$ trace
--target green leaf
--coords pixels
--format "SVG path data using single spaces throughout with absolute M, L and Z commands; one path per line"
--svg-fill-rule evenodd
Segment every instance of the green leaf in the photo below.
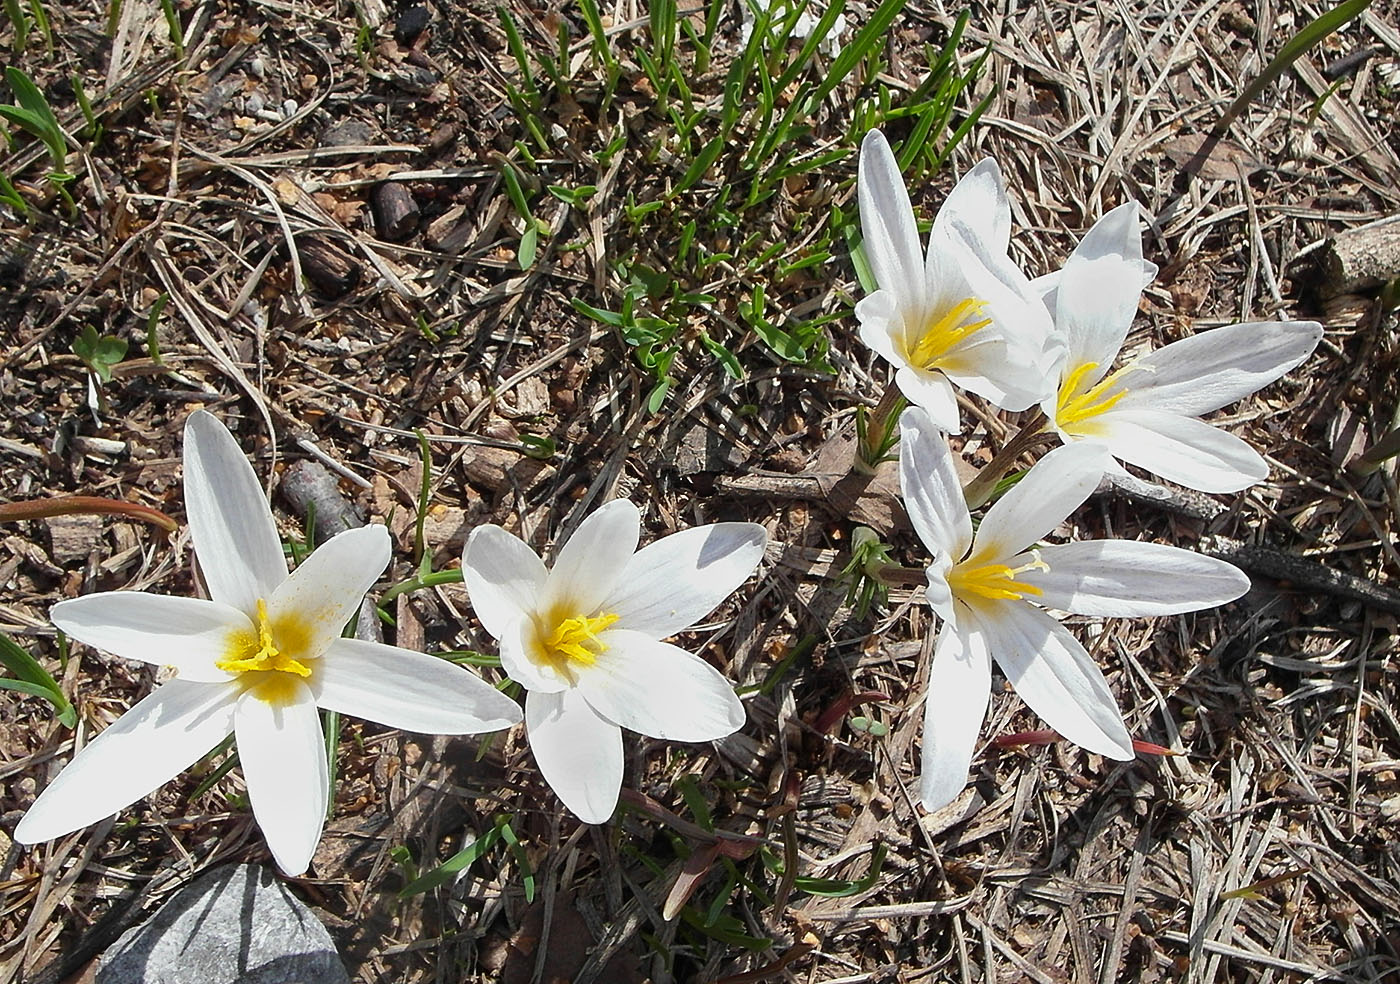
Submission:
M 521 238 L 517 259 L 522 270 L 527 270 L 533 265 L 536 258 L 538 234 L 538 226 L 531 218 Z
M 1217 138 L 1223 136 L 1230 125 L 1252 100 L 1280 76 L 1301 56 L 1328 36 L 1362 13 L 1370 6 L 1371 0 L 1344 0 L 1309 23 L 1281 48 L 1257 77 L 1246 86 L 1231 104 L 1210 133 Z
M 534 900 L 536 888 L 536 882 L 533 869 L 523 848 L 517 836 L 508 822 L 498 823 L 501 838 L 508 846 L 521 872 L 526 902 L 530 904 Z
M 621 328 L 625 321 L 620 313 L 594 307 L 576 297 L 570 299 L 571 306 L 579 312 L 592 319 L 608 326 Z
M 687 190 L 697 182 L 716 161 L 725 144 L 725 137 L 721 135 L 713 138 L 705 145 L 677 184 L 672 190 L 668 197 L 673 198 Z
M 65 169 L 67 149 L 64 134 L 44 95 L 28 76 L 17 68 L 11 66 L 6 68 L 6 79 L 19 107 L 28 112 L 37 123 L 31 131 L 43 141 L 49 151 L 54 167 L 60 171 Z
M 112 368 L 124 358 L 128 349 L 128 342 L 124 339 L 111 336 L 99 336 L 92 324 L 84 325 L 81 335 L 72 342 L 71 350 L 103 383 L 112 379 Z
M 415 879 L 398 892 L 401 899 L 424 893 L 452 880 L 457 873 L 468 867 L 499 841 L 502 839 L 501 826 L 498 825 L 485 832 L 477 839 L 455 854 L 441 865 Z
M 0 633 L 0 663 L 19 679 L 0 678 L 0 688 L 13 690 L 44 698 L 54 706 L 60 721 L 65 727 L 74 728 L 77 723 L 77 713 L 57 682 L 30 653 L 7 635 Z
M 726 346 L 710 337 L 706 332 L 702 331 L 697 335 L 701 343 L 720 363 L 731 378 L 738 380 L 744 379 L 744 372 L 736 356 Z
M 799 877 L 794 880 L 794 889 L 811 895 L 830 898 L 843 898 L 859 894 L 872 888 L 878 879 L 887 853 L 887 847 L 883 842 L 875 846 L 868 873 L 862 879 L 852 880 L 806 877 Z M 760 852 L 764 866 L 773 873 L 780 876 L 784 873 L 783 863 L 775 853 L 764 846 Z

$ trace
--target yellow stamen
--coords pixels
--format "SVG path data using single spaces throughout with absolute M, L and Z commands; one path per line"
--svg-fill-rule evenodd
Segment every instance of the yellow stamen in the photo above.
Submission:
M 1043 590 L 1034 585 L 1015 580 L 1015 576 L 1030 570 L 1048 571 L 1049 567 L 1036 554 L 1034 560 L 1020 567 L 1014 568 L 1001 564 L 982 564 L 973 557 L 953 567 L 946 578 L 953 596 L 966 601 L 970 595 L 992 600 L 1022 600 L 1027 594 L 1039 596 L 1043 594 Z
M 991 318 L 974 319 L 987 302 L 974 298 L 966 298 L 926 324 L 913 342 L 906 333 L 906 356 L 911 364 L 922 369 L 933 369 L 955 345 L 990 324 Z
M 550 656 L 558 663 L 566 665 L 571 661 L 584 666 L 591 666 L 596 662 L 597 656 L 608 649 L 607 645 L 598 639 L 598 634 L 618 621 L 618 614 L 607 613 L 597 616 L 581 616 L 566 618 L 558 622 L 553 632 L 545 641 L 545 646 Z
M 1080 365 L 1067 375 L 1060 386 L 1056 409 L 1056 424 L 1063 430 L 1073 434 L 1085 431 L 1081 424 L 1104 413 L 1118 403 L 1129 392 L 1126 387 L 1119 388 L 1124 377 L 1131 372 L 1143 370 L 1147 367 L 1130 363 L 1108 374 L 1092 386 L 1080 391 L 1085 377 L 1098 367 L 1098 363 L 1088 362 Z
M 273 628 L 268 617 L 266 603 L 260 598 L 257 603 L 258 616 L 256 636 L 246 631 L 237 631 L 231 635 L 226 648 L 226 657 L 215 664 L 219 669 L 235 673 L 258 671 L 277 671 L 305 678 L 311 676 L 311 670 L 303 663 L 288 655 L 284 650 L 299 648 L 306 635 L 299 625 L 279 626 L 278 636 L 284 636 L 287 644 L 280 648 L 275 644 Z

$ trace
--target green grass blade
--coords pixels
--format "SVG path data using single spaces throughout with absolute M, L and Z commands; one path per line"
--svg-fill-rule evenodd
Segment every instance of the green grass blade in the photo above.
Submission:
M 1210 133 L 1221 138 L 1241 112 L 1300 57 L 1328 36 L 1365 11 L 1371 5 L 1371 0 L 1345 0 L 1309 23 L 1281 48 L 1255 79 L 1250 82 L 1231 104 Z
M 22 52 L 27 45 L 29 29 L 29 20 L 20 4 L 19 0 L 3 0 L 3 9 L 13 26 L 15 34 L 13 48 L 16 54 Z
M 799 52 L 787 69 L 774 84 L 774 89 L 781 92 L 807 68 L 819 46 L 824 42 L 838 17 L 845 11 L 845 0 L 835 0 L 828 5 L 827 9 L 808 36 Z
M 42 92 L 26 74 L 17 68 L 11 66 L 6 68 L 6 79 L 18 106 L 32 116 L 38 127 L 33 132 L 44 142 L 49 151 L 54 167 L 60 171 L 65 169 L 67 146 L 63 131 Z
M 496 10 L 507 40 L 508 48 L 515 59 L 525 80 L 526 90 L 533 96 L 538 97 L 538 90 L 521 37 L 513 19 L 505 8 L 497 6 Z
M 677 184 L 672 190 L 668 197 L 673 198 L 681 194 L 698 182 L 715 162 L 726 145 L 726 138 L 722 134 L 713 138 L 705 145 Z
M 834 60 L 814 93 L 810 105 L 815 108 L 872 52 L 884 44 L 887 40 L 889 27 L 903 10 L 906 0 L 883 0 L 870 19 L 851 42 L 845 46 Z
M 486 831 L 482 835 L 439 866 L 415 879 L 398 892 L 400 898 L 406 898 L 429 891 L 452 880 L 456 874 L 469 866 L 502 839 L 501 826 L 496 826 Z
M 61 722 L 67 727 L 72 728 L 78 723 L 76 711 L 57 682 L 30 653 L 7 635 L 0 633 L 0 663 L 13 673 L 17 679 L 0 679 L 0 687 L 23 692 L 46 699 L 53 705 Z

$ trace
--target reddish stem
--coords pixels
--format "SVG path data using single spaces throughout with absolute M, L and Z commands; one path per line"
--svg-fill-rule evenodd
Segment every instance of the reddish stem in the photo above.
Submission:
M 119 515 L 153 524 L 170 533 L 176 532 L 179 525 L 175 519 L 156 509 L 127 501 L 101 497 L 74 495 L 28 500 L 0 504 L 0 522 L 40 519 L 64 515 L 80 514 Z

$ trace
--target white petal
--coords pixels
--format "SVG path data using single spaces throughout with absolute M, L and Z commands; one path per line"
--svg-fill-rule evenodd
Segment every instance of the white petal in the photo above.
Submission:
M 983 331 L 955 347 L 938 364 L 953 385 L 983 397 L 994 405 L 1016 413 L 1040 403 L 1050 395 L 1053 379 L 1044 347 L 1049 341 L 1043 338 L 1038 349 L 1025 340 L 1012 341 L 1001 335 L 991 334 L 992 325 Z M 1024 320 L 1010 322 L 1002 321 L 995 324 L 1025 324 Z M 1040 338 L 1039 334 L 1031 333 L 1027 338 Z M 1002 316 L 989 309 L 987 313 Z
M 694 742 L 715 740 L 737 731 L 745 722 L 745 711 L 731 684 L 714 668 L 695 655 L 670 644 L 657 641 L 636 631 L 615 630 L 602 633 L 599 640 L 609 647 L 593 666 L 579 669 L 579 691 L 598 714 L 617 725 L 654 738 Z
M 1111 211 L 1095 224 L 1067 261 L 1058 284 L 1055 325 L 1068 342 L 1067 366 L 1072 370 L 1086 363 L 1095 363 L 1098 368 L 1082 377 L 1089 386 L 1110 371 L 1134 318 L 1147 270 L 1155 275 L 1155 267 L 1143 262 L 1137 204 L 1131 201 Z
M 890 363 L 897 366 L 903 364 L 904 359 L 895 340 L 903 334 L 903 317 L 897 306 L 897 299 L 890 291 L 878 290 L 857 302 L 855 312 L 859 325 L 860 338 L 863 344 Z
M 623 758 L 620 728 L 595 713 L 576 689 L 553 694 L 531 692 L 527 695 L 525 713 L 528 738 L 541 772 L 565 806 L 586 823 L 605 823 L 616 809 L 622 778 Z
M 1242 490 L 1268 477 L 1268 464 L 1243 440 L 1198 419 L 1169 412 L 1147 409 L 1120 409 L 1116 407 L 1100 416 L 1097 422 L 1096 436 L 1105 442 L 1116 457 L 1184 486 L 1207 493 L 1222 493 Z
M 232 731 L 237 688 L 176 679 L 160 686 L 84 747 L 34 803 L 15 830 L 15 839 L 27 845 L 49 840 L 98 821 L 156 790 L 207 752 Z
M 935 220 L 935 228 L 941 230 L 951 225 L 962 225 L 990 248 L 1005 253 L 1009 245 L 1011 226 L 1011 214 L 1010 203 L 999 167 L 994 159 L 986 158 L 978 163 L 961 178 L 945 200 Z
M 1057 307 L 1057 293 L 1062 271 L 1055 271 L 1031 279 L 1030 283 L 1031 291 L 1034 295 L 1040 297 L 1049 311 L 1053 313 Z
M 955 391 L 948 377 L 938 370 L 932 371 L 914 368 L 901 360 L 896 375 L 896 382 L 902 394 L 909 403 L 926 411 L 939 428 L 949 433 L 960 433 L 960 414 Z
M 320 718 L 309 687 L 299 679 L 288 682 L 294 693 L 286 702 L 271 703 L 247 692 L 239 699 L 235 721 L 237 747 L 252 809 L 279 870 L 291 877 L 306 871 L 320 838 L 328 806 L 328 766 Z
M 201 573 L 213 599 L 257 618 L 256 600 L 268 598 L 287 575 L 287 565 L 268 501 L 249 461 L 225 426 L 208 411 L 195 411 L 186 421 L 184 440 L 184 488 L 187 516 Z
M 1042 590 L 1042 594 L 1029 598 L 1047 607 L 1086 615 L 1135 617 L 1177 614 L 1220 605 L 1242 596 L 1250 587 L 1249 577 L 1229 563 L 1164 544 L 1118 540 L 1089 540 L 1045 547 L 1037 553 L 1050 570 L 1028 570 L 1017 578 Z
M 392 548 L 389 534 L 384 526 L 370 525 L 338 533 L 311 553 L 267 601 L 268 615 L 274 631 L 274 639 L 287 655 L 295 659 L 319 657 L 341 635 L 348 621 L 356 615 L 365 596 L 388 564 Z M 289 639 L 278 633 L 279 624 L 295 625 L 296 631 Z
M 766 530 L 758 524 L 735 522 L 709 525 L 678 532 L 646 546 L 627 560 L 620 580 L 602 606 L 603 611 L 620 616 L 616 627 L 641 632 L 658 639 L 668 637 L 700 621 L 720 604 L 753 573 L 763 556 L 767 540 Z
M 978 612 L 978 621 L 986 637 L 988 649 L 1024 702 L 1065 738 L 1093 752 L 1120 760 L 1132 759 L 1134 752 L 1120 712 L 1101 672 L 1075 638 L 1051 616 L 1022 602 L 1010 601 L 990 605 Z
M 974 554 L 990 563 L 1017 554 L 1045 536 L 1082 504 L 1095 489 L 1111 462 L 1106 447 L 1093 442 L 1079 442 L 1054 449 L 1032 467 L 1027 474 L 988 510 L 980 525 L 974 546 Z
M 1033 291 L 1027 278 L 1003 252 L 991 252 L 983 242 L 970 238 L 959 224 L 946 233 L 930 237 L 929 256 L 930 282 L 940 284 L 939 306 L 951 306 L 971 297 L 983 302 L 979 315 L 991 322 L 959 343 L 937 361 L 938 367 L 957 383 L 1008 410 L 1023 410 L 1039 402 L 1053 385 L 1047 377 L 1046 348 L 1054 327 L 1047 309 Z
M 548 574 L 547 568 L 531 548 L 516 536 L 495 524 L 475 528 L 468 537 L 462 559 L 463 578 L 475 614 L 492 638 L 501 639 L 520 617 L 532 614 Z
M 560 549 L 541 594 L 538 611 L 542 614 L 563 612 L 565 617 L 594 614 L 617 585 L 627 562 L 635 553 L 640 533 L 640 514 L 636 506 L 627 499 L 616 499 L 589 514 Z
M 936 556 L 947 556 L 955 562 L 963 557 L 972 541 L 971 520 L 954 463 L 953 452 L 929 415 L 916 406 L 905 411 L 900 420 L 900 475 L 901 491 L 912 525 L 927 549 Z
M 530 691 L 554 693 L 574 685 L 573 680 L 560 672 L 548 662 L 536 662 L 532 656 L 539 651 L 539 631 L 533 618 L 523 617 L 505 630 L 499 641 L 502 667 L 510 678 Z
M 312 689 L 316 705 L 391 727 L 426 734 L 475 734 L 508 728 L 521 721 L 520 705 L 477 676 L 441 658 L 378 643 L 342 638 L 334 641 L 313 676 Z
M 949 555 L 938 555 L 926 570 L 926 581 L 925 600 L 937 616 L 950 625 L 958 625 L 958 609 L 948 581 L 948 576 L 956 561 Z
M 231 680 L 233 675 L 213 665 L 229 655 L 230 636 L 254 630 L 247 616 L 235 608 L 209 600 L 154 595 L 136 591 L 120 591 L 94 594 L 59 602 L 49 612 L 54 625 L 75 639 L 124 658 L 175 667 L 182 679 L 203 682 L 219 682 Z
M 978 628 L 966 626 L 955 629 L 946 623 L 939 634 L 929 675 L 924 720 L 920 785 L 921 802 L 927 810 L 936 810 L 953 801 L 966 785 L 972 756 L 985 714 L 990 692 L 991 665 L 984 641 Z
M 1314 321 L 1245 323 L 1207 331 L 1160 348 L 1135 363 L 1143 369 L 1130 375 L 1130 393 L 1117 405 L 1122 408 L 1144 408 L 1195 416 L 1204 414 L 1236 401 L 1275 380 L 1307 359 L 1322 337 L 1322 327 Z
M 886 140 L 878 130 L 870 130 L 865 136 L 861 146 L 858 179 L 858 199 L 866 258 L 881 290 L 892 292 L 900 308 L 922 309 L 925 293 L 924 258 L 910 200 L 896 160 Z

